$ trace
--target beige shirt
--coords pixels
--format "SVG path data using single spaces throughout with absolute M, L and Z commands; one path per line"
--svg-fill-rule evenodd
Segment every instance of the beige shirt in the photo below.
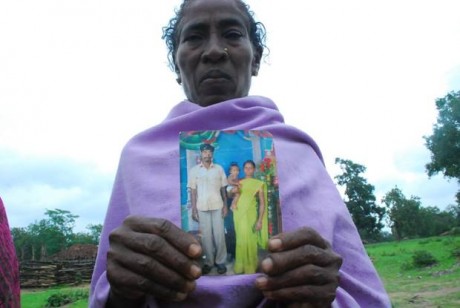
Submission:
M 222 209 L 224 204 L 220 190 L 227 185 L 227 181 L 225 173 L 222 167 L 216 164 L 211 164 L 208 170 L 204 165 L 200 164 L 191 168 L 188 175 L 188 187 L 197 190 L 197 209 L 200 211 L 205 211 Z

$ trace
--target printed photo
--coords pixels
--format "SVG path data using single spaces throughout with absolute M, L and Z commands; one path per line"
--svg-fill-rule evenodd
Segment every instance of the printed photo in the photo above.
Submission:
M 193 131 L 180 133 L 181 223 L 183 229 L 197 237 L 203 248 L 203 255 L 200 261 L 203 274 L 210 275 L 250 274 L 259 272 L 259 263 L 265 254 L 269 238 L 281 232 L 281 217 L 275 149 L 272 135 L 268 131 L 245 130 L 236 130 L 232 131 Z

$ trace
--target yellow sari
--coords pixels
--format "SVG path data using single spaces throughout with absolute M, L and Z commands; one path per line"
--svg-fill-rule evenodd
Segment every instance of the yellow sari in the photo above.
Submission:
M 267 190 L 264 182 L 253 178 L 247 178 L 240 181 L 240 195 L 237 203 L 237 207 L 233 212 L 236 240 L 236 247 L 234 268 L 234 272 L 238 274 L 242 273 L 247 274 L 256 273 L 258 262 L 258 246 L 266 250 L 268 241 L 267 202 Z M 262 219 L 262 227 L 260 231 L 255 231 L 255 226 L 258 219 L 259 206 L 256 197 L 260 189 L 263 189 L 264 197 L 264 211 Z

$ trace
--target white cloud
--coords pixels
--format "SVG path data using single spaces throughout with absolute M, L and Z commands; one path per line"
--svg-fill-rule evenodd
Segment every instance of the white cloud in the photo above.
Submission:
M 10 227 L 24 227 L 43 218 L 45 210 L 59 208 L 80 216 L 77 220 L 76 229 L 82 230 L 90 223 L 95 224 L 103 222 L 113 180 L 113 173 L 105 173 L 90 165 L 59 157 L 40 157 L 20 154 L 10 150 L 0 149 L 0 168 L 1 172 L 0 183 L 0 190 L 8 215 Z

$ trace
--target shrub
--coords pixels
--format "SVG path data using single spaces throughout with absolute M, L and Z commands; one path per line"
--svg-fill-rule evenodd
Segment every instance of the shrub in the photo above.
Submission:
M 458 258 L 460 258 L 460 247 L 457 247 L 453 249 L 451 253 L 452 256 Z
M 70 295 L 66 294 L 58 293 L 54 294 L 52 294 L 52 295 L 48 297 L 46 307 L 59 307 L 68 304 L 72 302 Z
M 418 268 L 430 266 L 435 264 L 438 262 L 432 254 L 427 251 L 423 250 L 421 251 L 417 251 L 413 254 L 412 259 L 413 266 Z
M 75 291 L 70 291 L 63 293 L 64 292 L 55 293 L 48 297 L 46 307 L 60 307 L 67 304 L 75 302 L 78 300 L 83 299 L 87 299 L 89 295 L 88 290 L 73 290 Z
M 460 227 L 453 227 L 450 232 L 451 235 L 460 235 Z

